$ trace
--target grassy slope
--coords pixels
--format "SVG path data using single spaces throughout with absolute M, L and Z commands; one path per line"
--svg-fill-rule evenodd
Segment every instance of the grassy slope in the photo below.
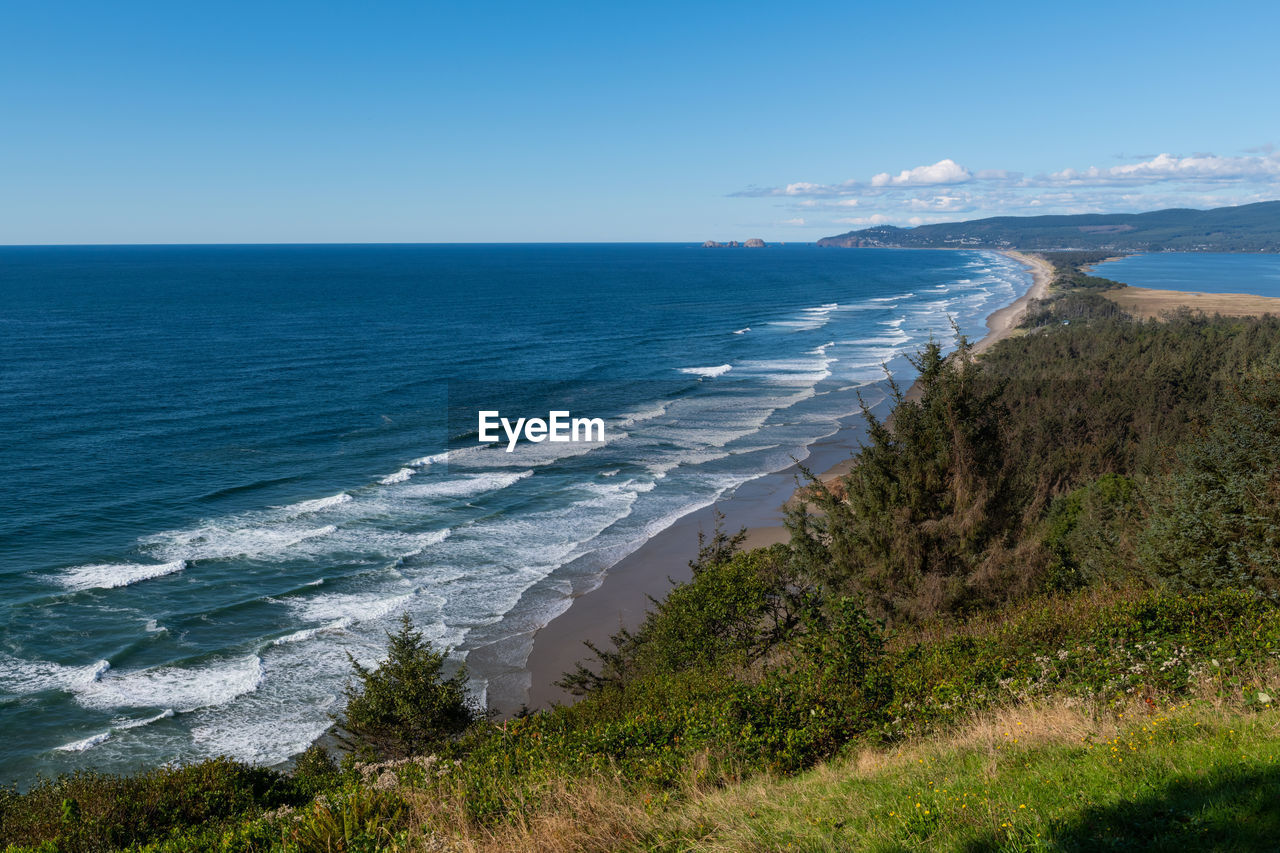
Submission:
M 581 791 L 561 817 L 491 841 L 497 849 L 621 849 L 682 851 L 989 850 L 1271 850 L 1280 833 L 1280 720 L 1273 710 L 1251 713 L 1191 701 L 1174 708 L 1095 716 L 1076 706 L 1017 706 L 977 720 L 949 736 L 888 751 L 869 750 L 789 779 L 760 779 L 699 796 L 671 809 Z

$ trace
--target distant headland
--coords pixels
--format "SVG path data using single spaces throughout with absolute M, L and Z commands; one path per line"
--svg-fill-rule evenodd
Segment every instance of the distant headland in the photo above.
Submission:
M 1280 200 L 1206 210 L 1170 209 L 1134 214 L 1096 214 L 1019 217 L 1008 216 L 904 228 L 883 225 L 820 239 L 816 244 L 821 247 L 942 248 L 974 248 L 1040 250 L 1069 249 L 1126 252 L 1280 252 Z

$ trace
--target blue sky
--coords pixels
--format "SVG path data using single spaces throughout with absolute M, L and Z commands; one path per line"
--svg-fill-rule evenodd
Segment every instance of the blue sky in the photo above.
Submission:
M 1272 3 L 790 3 L 618 4 L 600 3 L 122 3 L 3 3 L 0 44 L 0 243 L 606 241 L 734 239 L 807 240 L 878 222 L 905 224 L 1011 213 L 1135 210 L 1175 205 L 1208 206 L 1280 197 L 1279 5 Z

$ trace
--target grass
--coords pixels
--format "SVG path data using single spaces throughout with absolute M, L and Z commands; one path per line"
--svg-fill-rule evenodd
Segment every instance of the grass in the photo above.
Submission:
M 509 827 L 493 836 L 458 839 L 442 849 L 487 850 L 819 851 L 1228 850 L 1274 850 L 1280 837 L 1280 717 L 1274 710 L 1248 711 L 1198 700 L 1163 709 L 1139 703 L 1126 712 L 1097 714 L 1080 704 L 1026 705 L 985 714 L 949 735 L 890 750 L 865 750 L 788 779 L 763 777 L 721 790 L 690 791 L 678 804 L 638 800 L 621 790 L 599 785 L 563 789 L 531 822 Z
M 635 844 L 636 849 L 695 851 L 754 850 L 956 850 L 1266 850 L 1280 847 L 1280 717 L 1273 711 L 1247 713 L 1186 702 L 1182 707 L 1095 719 L 1080 707 L 1016 708 L 988 716 L 950 737 L 891 751 L 866 751 L 788 780 L 760 780 L 701 798 L 656 819 L 655 830 Z

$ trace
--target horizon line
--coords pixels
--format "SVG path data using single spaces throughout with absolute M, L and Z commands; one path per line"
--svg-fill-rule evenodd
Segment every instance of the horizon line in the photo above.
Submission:
M 630 245 L 691 245 L 701 248 L 704 240 L 566 240 L 562 241 L 271 241 L 249 242 L 175 242 L 43 243 L 0 243 L 0 249 L 13 248 L 76 248 L 153 247 L 240 246 L 478 246 L 507 246 Z M 816 243 L 818 238 L 806 240 L 777 240 L 765 242 L 771 245 Z M 745 238 L 730 238 L 745 242 Z

